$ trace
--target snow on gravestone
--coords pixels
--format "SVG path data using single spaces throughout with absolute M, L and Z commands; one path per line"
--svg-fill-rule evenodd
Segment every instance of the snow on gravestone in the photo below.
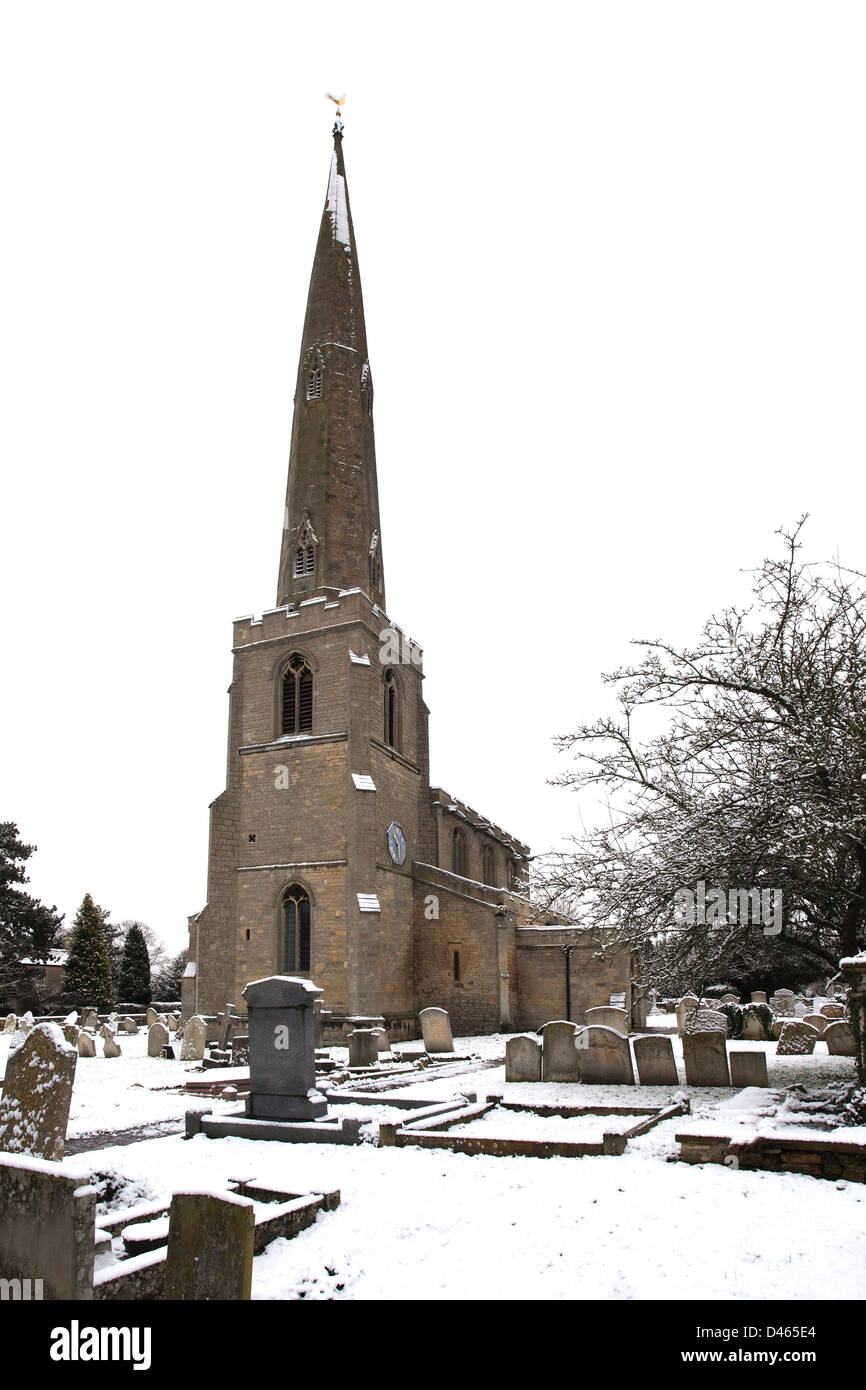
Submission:
M 776 1051 L 776 1055 L 812 1055 L 818 1036 L 817 1030 L 801 1020 L 791 1020 L 784 1023 L 778 1042 Z
M 300 977 L 274 976 L 247 984 L 242 994 L 247 1004 L 250 1047 L 250 1090 L 246 1105 L 246 1114 L 253 1119 L 312 1120 L 327 1116 L 327 1100 L 315 1088 L 314 1000 L 323 992 L 310 981 Z
M 794 1017 L 794 996 L 792 991 L 782 989 L 775 992 L 768 1002 L 772 1011 L 777 1017 L 790 1018 Z
M 856 1057 L 856 1051 L 854 1033 L 849 1021 L 842 1019 L 829 1021 L 824 1031 L 822 1039 L 826 1042 L 829 1055 L 838 1056 Z
M 528 1035 L 518 1035 L 508 1039 L 506 1046 L 505 1076 L 506 1082 L 540 1082 L 542 1074 L 542 1049 L 536 1037 Z
M 584 1018 L 586 1026 L 598 1025 L 612 1028 L 623 1036 L 627 1036 L 629 1031 L 629 1020 L 627 1011 L 623 1008 L 608 1006 L 602 1006 L 586 1009 Z
M 837 1019 L 841 1019 L 845 1017 L 845 1011 L 844 1007 L 838 1004 L 830 1003 L 821 1007 L 820 1011 L 825 1018 L 833 1020 Z
M 164 1024 L 157 1022 L 148 1027 L 148 1038 L 147 1053 L 149 1057 L 161 1057 L 162 1049 L 169 1044 L 169 1033 Z
M 348 1035 L 349 1057 L 349 1067 L 363 1067 L 375 1065 L 378 1060 L 378 1037 L 373 1029 L 356 1029 Z
M 574 1023 L 564 1020 L 554 1020 L 545 1024 L 542 1030 L 542 1062 L 543 1078 L 545 1082 L 567 1082 L 580 1080 L 580 1073 L 575 1043 L 578 1030 Z
M 255 1225 L 255 1207 L 251 1199 L 225 1193 L 176 1192 L 171 1201 L 163 1299 L 175 1301 L 244 1301 L 250 1299 Z
M 715 1032 L 720 1031 L 727 1036 L 728 1023 L 726 1015 L 720 1011 L 707 1008 L 698 1008 L 686 1017 L 683 1036 L 700 1032 Z
M 683 1052 L 687 1084 L 691 1086 L 730 1086 L 726 1048 L 726 1036 L 724 1030 L 708 1031 L 687 1032 L 683 1038 Z
M 678 1085 L 678 1075 L 670 1036 L 663 1035 L 646 1035 L 634 1039 L 634 1056 L 637 1067 L 640 1084 L 645 1086 L 660 1085 Z
M 420 1011 L 418 1015 L 421 1026 L 425 1050 L 429 1053 L 437 1053 L 454 1052 L 454 1047 L 449 1015 L 445 1009 L 434 1007 L 429 1007 Z
M 122 1055 L 122 1051 L 115 1038 L 114 1034 L 109 1032 L 103 1035 L 103 1054 L 105 1058 L 114 1058 Z
M 807 1013 L 802 1017 L 802 1021 L 815 1028 L 819 1036 L 822 1036 L 829 1020 L 823 1015 L 818 1013 Z
M 0 1108 L 0 1150 L 10 1153 L 24 1153 L 50 1160 L 62 1160 L 77 1059 L 76 1050 L 65 1040 L 58 1024 L 46 1023 L 36 1027 L 9 1052 Z
M 79 1057 L 96 1057 L 96 1052 L 95 1041 L 92 1035 L 86 1032 L 82 1028 L 79 1032 L 77 1039 L 77 1048 Z
M 612 1028 L 602 1025 L 591 1025 L 580 1030 L 575 1040 L 575 1049 L 578 1059 L 580 1081 L 591 1084 L 617 1084 L 634 1085 L 634 1074 L 628 1038 Z
M 692 994 L 687 994 L 676 1005 L 677 1028 L 679 1036 L 682 1037 L 685 1030 L 686 1016 L 698 1008 L 698 999 Z
M 206 1042 L 207 1028 L 206 1020 L 201 1015 L 193 1015 L 185 1025 L 181 1048 L 180 1061 L 203 1061 Z

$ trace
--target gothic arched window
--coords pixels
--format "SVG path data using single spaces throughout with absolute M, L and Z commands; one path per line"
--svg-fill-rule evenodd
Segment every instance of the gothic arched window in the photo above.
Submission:
M 317 538 L 308 519 L 305 520 L 299 532 L 294 551 L 293 573 L 295 578 L 315 575 L 316 565 L 316 552 Z
M 311 668 L 305 658 L 296 652 L 289 659 L 282 677 L 281 706 L 281 733 L 292 734 L 312 731 L 313 699 L 313 677 Z
M 482 879 L 485 884 L 491 886 L 495 886 L 495 860 L 493 850 L 489 845 L 484 845 L 482 852 Z
M 322 399 L 323 393 L 324 362 L 317 352 L 312 359 L 308 367 L 306 383 L 306 400 L 311 401 Z
M 397 683 L 393 672 L 389 670 L 385 673 L 384 684 L 384 740 L 387 745 L 396 749 L 399 744 L 399 693 Z
M 285 891 L 282 905 L 283 933 L 281 970 L 287 974 L 310 972 L 311 950 L 311 912 L 309 896 L 300 885 L 293 885 Z
M 454 873 L 462 877 L 467 877 L 467 845 L 465 833 L 460 828 L 455 828 L 452 837 L 452 868 Z

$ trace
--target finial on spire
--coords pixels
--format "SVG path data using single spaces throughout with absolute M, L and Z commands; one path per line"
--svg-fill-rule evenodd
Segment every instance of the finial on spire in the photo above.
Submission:
M 330 93 L 326 93 L 326 98 L 334 102 L 337 108 L 337 112 L 332 132 L 333 135 L 342 137 L 343 127 L 343 123 L 340 109 L 346 100 L 345 92 L 341 97 L 337 98 Z

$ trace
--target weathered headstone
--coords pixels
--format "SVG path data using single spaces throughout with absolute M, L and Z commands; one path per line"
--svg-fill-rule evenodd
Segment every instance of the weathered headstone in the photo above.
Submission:
M 0 1267 L 3 1277 L 42 1282 L 41 1296 L 50 1300 L 91 1300 L 93 1295 L 96 1189 L 83 1183 L 80 1172 L 70 1171 L 63 1164 L 15 1155 L 0 1155 Z
M 726 1049 L 726 1036 L 723 1030 L 711 1031 L 687 1032 L 683 1038 L 683 1052 L 687 1084 L 691 1086 L 730 1086 Z
M 852 1057 L 856 1057 L 856 1050 L 854 1032 L 850 1022 L 844 1019 L 838 1019 L 828 1022 L 823 1034 L 823 1040 L 827 1045 L 829 1055 Z
M 781 989 L 776 991 L 769 1001 L 769 1006 L 777 1017 L 789 1018 L 794 1017 L 794 993 L 789 990 Z
M 231 1063 L 233 1067 L 249 1066 L 249 1034 L 235 1034 L 231 1040 Z
M 628 1038 L 612 1028 L 602 1025 L 591 1025 L 581 1029 L 575 1041 L 575 1049 L 578 1056 L 581 1082 L 592 1084 L 619 1084 L 634 1085 L 634 1074 Z
M 671 1039 L 665 1035 L 647 1035 L 633 1039 L 634 1057 L 638 1072 L 639 1084 L 646 1086 L 665 1086 L 678 1084 L 678 1077 Z
M 219 1196 L 210 1193 L 176 1192 L 171 1202 L 164 1288 L 164 1299 L 172 1301 L 242 1301 L 250 1299 L 255 1225 L 254 1205 L 252 1200 L 230 1194 Z
M 677 1028 L 679 1036 L 682 1037 L 685 1030 L 685 1026 L 686 1016 L 698 1008 L 698 999 L 692 994 L 687 994 L 680 1000 L 676 1006 Z
M 207 1027 L 205 1019 L 199 1015 L 195 1015 L 190 1018 L 185 1026 L 180 1055 L 180 1061 L 202 1061 L 204 1054 L 206 1041 Z
M 219 1016 L 219 1025 L 218 1046 L 221 1051 L 229 1047 L 233 1031 L 238 1027 L 241 1021 L 234 1006 L 231 1002 L 226 1002 L 224 1012 Z
M 386 1028 L 375 1027 L 374 1031 L 377 1039 L 377 1052 L 389 1052 L 391 1048 L 390 1040 Z
M 250 1092 L 246 1102 L 246 1113 L 251 1118 L 293 1120 L 316 1119 L 327 1115 L 327 1101 L 315 1088 L 314 1000 L 323 992 L 308 979 L 286 976 L 273 976 L 247 985 L 242 994 L 247 1004 L 250 1045 Z
M 420 1011 L 418 1015 L 425 1049 L 429 1053 L 445 1053 L 454 1051 L 454 1047 L 449 1015 L 445 1009 L 434 1007 L 428 1007 Z
M 146 1010 L 145 1021 L 148 1028 L 159 1022 L 159 1016 L 156 1010 L 149 1006 Z
M 127 1034 L 137 1034 L 138 1030 L 138 1026 L 131 1017 L 126 1017 L 121 1021 L 120 1028 Z
M 540 1082 L 542 1075 L 542 1048 L 537 1039 L 529 1035 L 519 1035 L 508 1039 L 506 1045 L 505 1076 L 506 1082 Z
M 782 1028 L 776 1051 L 778 1055 L 812 1055 L 818 1036 L 817 1031 L 809 1025 L 798 1019 L 790 1019 L 785 1022 Z
M 758 1041 L 765 1040 L 765 1029 L 760 1017 L 757 1013 L 749 1010 L 747 1005 L 743 1018 L 743 1023 L 742 1036 L 745 1041 Z
M 147 1056 L 152 1057 L 161 1057 L 163 1049 L 169 1042 L 169 1032 L 163 1023 L 155 1022 L 148 1028 L 148 1035 Z
M 179 1019 L 175 1014 L 171 1013 L 167 1017 L 166 1024 L 170 1031 L 176 1032 L 179 1025 Z
M 77 1059 L 75 1049 L 67 1043 L 58 1025 L 46 1023 L 33 1028 L 20 1045 L 9 1051 L 0 1107 L 0 1150 L 9 1153 L 25 1153 L 49 1160 L 62 1160 Z
M 751 1086 L 768 1087 L 766 1054 L 763 1050 L 759 1051 L 732 1048 L 729 1054 L 730 1070 L 730 1080 L 732 1087 L 743 1088 Z
M 794 1016 L 797 1018 L 804 1018 L 809 1012 L 808 1006 L 803 1001 L 795 1000 L 793 1007 Z
M 698 1008 L 686 1016 L 683 1036 L 697 1032 L 715 1032 L 720 1031 L 727 1036 L 728 1022 L 726 1015 L 717 1010 L 705 1008 Z
M 77 1041 L 81 1030 L 76 1025 L 65 1024 L 61 1026 L 63 1034 L 66 1041 L 77 1048 Z
M 16 1031 L 17 1021 L 17 1016 L 13 1013 L 9 1013 L 4 1022 L 3 1033 L 12 1033 Z
M 96 1057 L 96 1051 L 95 1040 L 93 1036 L 82 1029 L 79 1032 L 77 1039 L 77 1048 L 79 1057 Z
M 349 1062 L 349 1067 L 363 1067 L 375 1065 L 378 1060 L 378 1054 L 377 1039 L 375 1031 L 371 1029 L 357 1029 L 348 1034 Z
M 584 1017 L 586 1026 L 598 1025 L 612 1028 L 623 1036 L 628 1036 L 629 1030 L 629 1018 L 626 1010 L 618 1007 L 602 1006 L 586 1009 Z
M 820 1011 L 826 1019 L 839 1019 L 845 1017 L 846 1011 L 842 1005 L 834 1003 L 823 1005 Z
M 806 1013 L 803 1017 L 803 1021 L 816 1029 L 820 1038 L 823 1034 L 828 1023 L 827 1019 L 824 1015 L 817 1013 Z
M 751 1003 L 760 1003 L 767 1004 L 767 995 L 765 991 L 752 991 L 751 996 Z
M 575 1040 L 578 1030 L 575 1024 L 564 1020 L 553 1020 L 544 1025 L 542 1032 L 542 1073 L 545 1082 L 568 1082 L 580 1080 L 580 1072 Z
M 108 1033 L 103 1036 L 103 1053 L 105 1058 L 115 1058 L 122 1055 L 122 1051 L 113 1034 Z
M 83 1010 L 81 1021 L 81 1027 L 89 1029 L 96 1029 L 98 1022 L 98 1015 L 96 1009 L 91 1007 Z
M 720 999 L 720 1003 L 725 1004 L 736 1004 L 740 1003 L 738 995 L 731 993 L 724 993 Z

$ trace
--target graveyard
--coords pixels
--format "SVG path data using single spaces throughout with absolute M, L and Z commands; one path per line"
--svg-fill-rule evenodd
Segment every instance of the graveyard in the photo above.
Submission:
M 595 1010 L 584 1026 L 553 1019 L 536 1033 L 453 1037 L 445 1010 L 424 1010 L 415 1039 L 395 1043 L 369 1019 L 337 1042 L 325 1038 L 317 991 L 309 980 L 273 977 L 248 987 L 246 1017 L 229 1005 L 218 1017 L 187 1020 L 152 1010 L 140 1022 L 82 1012 L 83 1024 L 10 1017 L 0 1038 L 0 1186 L 5 1270 L 39 1278 L 46 1230 L 64 1252 L 63 1287 L 45 1295 L 92 1299 L 712 1299 L 834 1299 L 866 1296 L 863 1252 L 866 1187 L 866 1125 L 851 1046 L 837 1034 L 851 1025 L 835 998 L 803 1011 L 790 991 L 750 1006 L 686 997 L 653 1006 L 639 1032 L 616 1005 Z

